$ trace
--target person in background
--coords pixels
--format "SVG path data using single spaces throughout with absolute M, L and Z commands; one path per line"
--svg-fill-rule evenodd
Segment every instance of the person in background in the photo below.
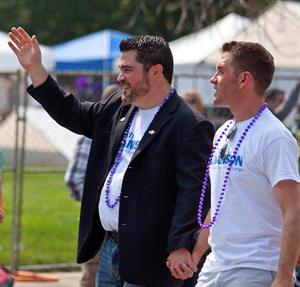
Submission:
M 284 91 L 281 90 L 276 88 L 268 89 L 266 92 L 265 96 L 265 100 L 268 104 L 268 107 L 270 110 L 279 120 L 284 121 L 288 115 L 289 115 L 293 108 L 295 108 L 297 105 L 300 93 L 300 78 L 292 91 L 286 102 L 284 103 L 285 99 L 285 95 Z
M 91 139 L 83 136 L 78 141 L 75 148 L 74 153 L 72 157 L 69 162 L 65 175 L 64 179 L 66 184 L 70 191 L 71 196 L 77 201 L 81 201 L 82 197 L 86 168 L 88 160 L 91 144 Z M 81 265 L 82 272 L 82 276 L 80 282 L 80 287 L 95 287 L 96 274 L 99 261 L 99 251 L 93 258 L 86 262 Z M 102 93 L 101 98 L 102 101 L 107 100 L 111 95 L 119 90 L 121 86 L 114 84 L 106 87 Z
M 215 129 L 217 129 L 227 120 L 233 117 L 232 114 L 229 109 L 222 107 L 215 107 L 206 109 L 203 104 L 201 98 L 201 96 L 194 90 L 187 90 L 183 92 L 182 97 L 185 102 L 193 109 L 201 113 L 207 117 L 207 118 L 213 122 Z
M 171 85 L 173 74 L 173 57 L 167 42 L 162 37 L 146 35 L 125 39 L 119 45 L 121 53 L 119 67 L 118 83 L 122 86 L 122 90 L 111 96 L 107 101 L 95 103 L 81 103 L 72 95 L 66 95 L 49 74 L 41 62 L 41 53 L 36 37 L 31 37 L 21 27 L 11 29 L 9 45 L 32 80 L 32 84 L 27 90 L 58 123 L 74 132 L 93 138 L 87 167 L 81 208 L 77 262 L 82 263 L 94 257 L 100 248 L 100 257 L 96 282 L 96 287 L 175 287 L 182 286 L 182 281 L 172 277 L 166 263 L 172 272 L 176 271 L 191 276 L 197 269 L 192 259 L 191 253 L 194 243 L 194 235 L 197 230 L 197 201 L 199 197 L 199 186 L 204 175 L 211 148 L 214 131 L 213 125 L 204 117 L 187 106 Z M 204 210 L 209 211 L 209 196 L 203 200 Z
M 182 93 L 182 97 L 185 102 L 193 109 L 203 114 L 205 114 L 205 108 L 202 102 L 200 95 L 194 90 L 187 90 Z
M 3 172 L 3 151 L 0 147 L 0 223 L 2 223 L 4 218 L 4 207 L 3 190 L 2 174 Z

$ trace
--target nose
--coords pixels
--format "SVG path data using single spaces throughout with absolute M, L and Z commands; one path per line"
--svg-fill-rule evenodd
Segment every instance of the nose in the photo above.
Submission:
M 125 79 L 123 72 L 122 71 L 118 74 L 117 81 L 119 84 L 120 84 L 124 83 Z
M 216 74 L 214 74 L 210 79 L 210 83 L 215 84 L 216 84 Z

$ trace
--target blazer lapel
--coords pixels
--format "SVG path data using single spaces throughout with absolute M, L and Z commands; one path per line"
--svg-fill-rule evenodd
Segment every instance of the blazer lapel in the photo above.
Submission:
M 144 151 L 146 147 L 150 145 L 154 138 L 158 136 L 160 132 L 162 132 L 163 128 L 171 119 L 171 113 L 173 113 L 176 109 L 179 102 L 179 97 L 175 91 L 171 98 L 165 103 L 157 114 L 156 116 L 149 126 L 141 140 L 136 150 L 135 151 L 131 160 L 132 161 Z
M 112 140 L 113 144 L 111 149 L 110 150 L 110 162 L 109 166 L 111 166 L 113 162 L 112 161 L 114 160 L 118 150 L 120 147 L 123 136 L 124 133 L 126 129 L 130 118 L 135 108 L 134 106 L 124 106 L 118 118 L 115 126 L 115 130 L 114 137 Z

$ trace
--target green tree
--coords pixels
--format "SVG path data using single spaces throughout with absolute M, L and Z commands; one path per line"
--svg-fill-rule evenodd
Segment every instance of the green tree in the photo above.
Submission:
M 172 40 L 180 36 L 188 34 L 212 23 L 230 12 L 236 12 L 242 15 L 250 17 L 254 17 L 263 9 L 272 3 L 272 0 L 221 0 L 217 1 L 209 0 L 111 0 L 109 1 L 101 0 L 8 0 L 0 0 L 0 15 L 1 19 L 0 30 L 9 31 L 12 26 L 22 26 L 31 34 L 37 34 L 40 42 L 48 45 L 52 45 L 93 32 L 108 28 L 119 30 L 133 34 L 156 34 L 164 36 L 168 40 Z

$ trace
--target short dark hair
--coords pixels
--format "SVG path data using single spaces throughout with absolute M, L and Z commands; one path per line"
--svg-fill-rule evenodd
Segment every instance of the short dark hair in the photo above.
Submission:
M 122 40 L 119 46 L 121 52 L 133 50 L 137 51 L 137 55 L 136 60 L 143 64 L 144 68 L 146 71 L 152 66 L 160 63 L 163 67 L 163 75 L 170 84 L 172 82 L 173 72 L 173 58 L 172 53 L 167 42 L 161 36 L 145 35 L 139 36 Z
M 272 81 L 273 76 L 275 68 L 273 56 L 261 45 L 259 43 L 249 42 L 236 41 L 232 41 L 224 44 L 222 48 L 222 52 L 229 52 L 233 57 L 233 64 L 238 72 L 249 71 L 252 75 L 254 79 L 256 92 L 260 94 L 264 94 L 266 90 L 269 86 Z

